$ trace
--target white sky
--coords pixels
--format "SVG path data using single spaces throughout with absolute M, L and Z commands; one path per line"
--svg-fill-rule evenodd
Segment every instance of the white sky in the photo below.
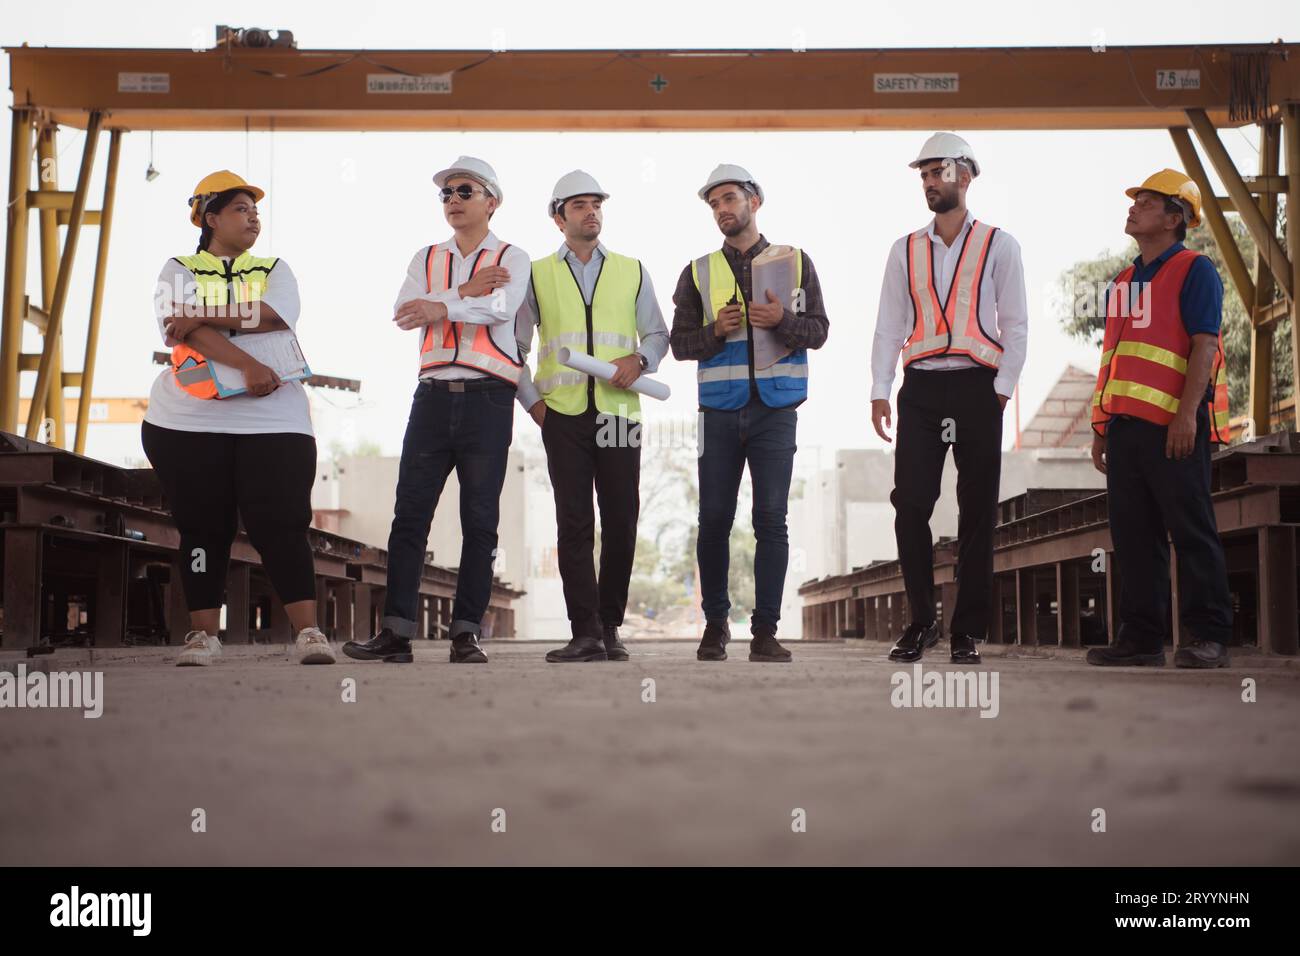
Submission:
M 377 440 L 387 454 L 398 453 L 415 380 L 416 335 L 391 326 L 391 304 L 413 251 L 448 234 L 429 176 L 462 152 L 493 162 L 502 180 L 506 202 L 494 218 L 494 232 L 537 257 L 557 247 L 561 236 L 542 211 L 556 177 L 577 166 L 595 174 L 609 194 L 603 239 L 612 249 L 643 259 L 652 277 L 669 325 L 672 289 L 683 264 L 721 242 L 706 208 L 694 195 L 707 173 L 719 161 L 746 165 L 765 187 L 760 227 L 771 241 L 802 245 L 812 257 L 824 284 L 831 339 L 813 356 L 810 398 L 799 416 L 801 456 L 812 448 L 878 447 L 868 416 L 869 351 L 886 251 L 896 238 L 929 219 L 915 174 L 908 166 L 926 133 L 157 133 L 152 161 L 163 175 L 148 184 L 143 173 L 149 161 L 149 134 L 129 134 L 124 142 L 95 392 L 97 396 L 145 396 L 159 368 L 148 357 L 161 345 L 151 313 L 152 287 L 163 260 L 194 249 L 196 234 L 184 202 L 202 175 L 220 167 L 234 170 L 267 189 L 258 253 L 285 257 L 302 287 L 303 311 L 298 332 L 315 371 L 363 380 L 359 409 L 339 412 L 317 402 L 316 433 L 323 453 L 331 438 Z M 1292 1 L 1254 3 L 1247 18 L 1218 3 L 1153 4 L 1106 2 L 1045 7 L 1041 3 L 902 3 L 848 9 L 842 2 L 752 3 L 743 8 L 665 0 L 650 6 L 497 3 L 485 8 L 396 3 L 322 7 L 319 3 L 224 3 L 219 9 L 153 2 L 122 5 L 107 14 L 102 3 L 6 4 L 0 42 L 6 45 L 172 47 L 210 46 L 217 15 L 224 24 L 292 29 L 301 48 L 489 48 L 502 29 L 506 48 L 785 48 L 800 30 L 808 47 L 1107 45 L 1266 42 L 1300 33 L 1300 14 Z M 1167 132 L 970 132 L 983 172 L 968 193 L 974 214 L 1009 231 L 1021 240 L 1031 311 L 1029 355 L 1020 388 L 1025 423 L 1069 361 L 1092 368 L 1095 350 L 1068 340 L 1047 307 L 1049 290 L 1061 271 L 1079 259 L 1121 246 L 1127 200 L 1122 190 L 1162 167 L 1179 165 Z M 96 230 L 84 233 L 65 324 L 69 369 L 80 369 Z M 694 416 L 694 364 L 665 359 L 661 377 L 675 390 L 667 405 L 649 402 L 651 418 Z M 88 454 L 109 459 L 140 457 L 137 426 L 92 428 Z M 59 143 L 61 187 L 70 189 L 80 155 L 80 131 L 64 131 Z M 1223 139 L 1241 169 L 1253 170 L 1257 130 L 1226 131 Z M 358 405 L 357 398 L 328 392 L 328 400 L 344 410 Z M 34 246 L 29 288 L 40 299 Z M 29 331 L 24 352 L 39 350 L 39 335 Z M 0 153 L 0 176 L 7 182 L 8 146 Z M 108 144 L 100 140 L 100 174 Z M 9 87 L 7 57 L 0 78 Z M 532 428 L 521 414 L 516 429 Z

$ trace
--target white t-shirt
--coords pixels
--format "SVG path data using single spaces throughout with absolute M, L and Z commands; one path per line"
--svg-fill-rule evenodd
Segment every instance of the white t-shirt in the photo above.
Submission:
M 145 420 L 157 426 L 176 430 L 242 434 L 280 433 L 285 432 L 313 435 L 309 403 L 302 382 L 286 382 L 266 396 L 242 395 L 224 399 L 201 399 L 191 395 L 178 385 L 170 366 L 162 370 L 151 389 Z M 286 262 L 280 259 L 269 273 L 263 299 L 280 317 L 290 329 L 294 329 L 301 309 L 296 279 Z M 192 273 L 174 259 L 168 259 L 159 277 L 159 290 L 182 289 L 185 304 L 197 304 L 197 284 Z M 169 350 L 175 343 L 162 331 L 171 311 L 171 294 L 155 295 L 155 311 L 159 332 Z

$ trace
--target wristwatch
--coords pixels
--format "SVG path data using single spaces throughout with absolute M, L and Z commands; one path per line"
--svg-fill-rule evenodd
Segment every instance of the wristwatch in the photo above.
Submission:
M 641 353 L 637 353 L 641 370 L 644 372 L 648 367 L 648 360 L 646 356 Z

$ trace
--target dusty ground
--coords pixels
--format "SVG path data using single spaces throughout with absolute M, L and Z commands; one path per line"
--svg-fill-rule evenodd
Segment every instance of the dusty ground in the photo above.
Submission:
M 1094 670 L 1072 655 L 1032 659 L 986 656 L 985 668 L 999 672 L 1000 714 L 982 720 L 975 710 L 894 709 L 885 643 L 796 644 L 793 665 L 751 665 L 740 642 L 723 665 L 700 665 L 689 642 L 633 642 L 630 664 L 546 665 L 543 644 L 494 642 L 489 666 L 450 666 L 443 645 L 422 645 L 414 665 L 346 662 L 330 667 L 294 666 L 281 647 L 229 648 L 223 662 L 210 668 L 174 668 L 175 649 L 58 653 L 51 667 L 104 671 L 106 710 L 98 721 L 60 710 L 0 710 L 0 864 L 1295 864 L 1300 863 L 1300 670 L 1295 661 L 1239 656 L 1230 670 Z M 1258 681 L 1258 703 L 1241 702 L 1241 679 Z M 344 704 L 340 687 L 344 677 L 357 679 L 357 702 Z M 1091 832 L 1093 808 L 1107 810 L 1107 833 Z M 191 832 L 192 809 L 206 810 L 206 833 Z M 807 832 L 791 832 L 794 808 L 806 811 Z M 642 702 L 642 680 L 655 680 L 656 703 Z M 505 810 L 506 833 L 491 831 L 495 809 Z

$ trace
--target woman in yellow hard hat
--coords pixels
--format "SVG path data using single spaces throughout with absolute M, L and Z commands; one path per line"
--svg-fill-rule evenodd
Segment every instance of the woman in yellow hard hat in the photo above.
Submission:
M 160 275 L 154 308 L 161 333 L 172 352 L 172 363 L 153 384 L 142 428 L 142 445 L 159 478 L 180 534 L 181 579 L 192 625 L 177 664 L 208 665 L 222 652 L 218 632 L 231 547 L 240 518 L 291 621 L 301 663 L 334 663 L 334 650 L 316 624 L 314 561 L 306 533 L 312 517 L 310 496 L 316 468 L 316 446 L 306 394 L 299 381 L 282 381 L 274 371 L 239 346 L 242 336 L 293 331 L 300 309 L 296 280 L 284 260 L 254 256 L 250 251 L 260 231 L 257 203 L 266 193 L 229 171 L 218 171 L 201 180 L 190 199 L 190 221 L 201 230 L 196 253 L 167 260 Z M 247 391 L 220 398 L 210 361 L 241 372 Z

